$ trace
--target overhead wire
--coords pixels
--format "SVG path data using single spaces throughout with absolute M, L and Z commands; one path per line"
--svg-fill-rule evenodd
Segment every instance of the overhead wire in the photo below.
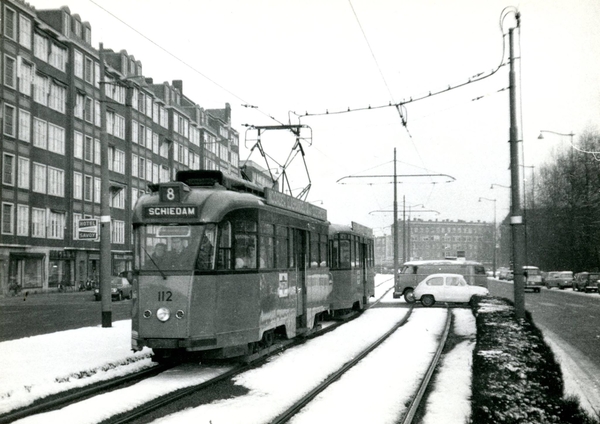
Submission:
M 173 58 L 187 67 L 213 84 L 225 92 L 233 96 L 242 102 L 242 106 L 256 109 L 262 114 L 282 125 L 284 125 L 283 123 L 268 113 L 264 111 L 259 107 L 252 104 L 223 86 L 211 78 L 200 71 L 190 64 L 159 44 L 149 37 L 98 3 L 93 0 L 88 0 L 92 3 L 133 31 Z
M 488 78 L 496 74 L 504 64 L 504 60 L 506 53 L 506 44 L 505 39 L 507 34 L 504 32 L 503 27 L 504 20 L 512 10 L 507 11 L 507 9 L 517 9 L 513 7 L 507 7 L 502 12 L 500 20 L 500 27 L 503 39 L 501 59 L 499 65 L 488 72 L 484 71 L 471 76 L 468 80 L 453 86 L 449 85 L 445 88 L 434 91 L 430 91 L 426 94 L 410 97 L 408 100 L 404 99 L 401 102 L 391 101 L 386 104 L 382 104 L 373 106 L 371 105 L 355 108 L 348 107 L 346 110 L 339 110 L 331 111 L 327 109 L 323 112 L 310 113 L 306 110 L 303 114 L 292 111 L 290 112 L 299 118 L 306 117 L 343 114 L 360 111 L 375 110 L 392 107 L 403 107 L 408 104 L 436 96 Z M 517 10 L 516 14 L 518 19 L 519 14 Z

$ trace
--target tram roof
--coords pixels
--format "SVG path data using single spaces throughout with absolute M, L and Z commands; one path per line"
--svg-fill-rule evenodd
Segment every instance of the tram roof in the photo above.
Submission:
M 267 187 L 261 188 L 255 184 L 238 178 L 234 178 L 223 175 L 220 171 L 200 170 L 196 171 L 178 171 L 177 180 L 173 182 L 150 185 L 152 192 L 141 197 L 135 207 L 133 217 L 133 222 L 148 221 L 148 212 L 153 208 L 152 212 L 158 221 L 163 221 L 167 218 L 185 217 L 177 214 L 177 208 L 183 208 L 188 207 L 194 216 L 194 222 L 219 222 L 226 213 L 236 209 L 272 206 L 294 214 L 299 214 L 326 222 L 327 218 L 326 210 L 312 204 L 276 191 Z M 177 201 L 165 202 L 161 190 L 171 189 L 173 193 L 177 193 Z
M 330 224 L 329 233 L 331 234 L 340 233 L 344 232 L 345 233 L 357 234 L 369 238 L 373 238 L 373 230 L 370 228 L 357 223 L 352 221 L 351 225 L 341 224 Z

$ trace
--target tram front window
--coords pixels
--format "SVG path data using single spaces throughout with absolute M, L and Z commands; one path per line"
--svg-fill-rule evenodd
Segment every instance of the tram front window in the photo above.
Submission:
M 214 269 L 214 255 L 216 231 L 216 225 L 190 225 L 164 226 L 148 225 L 139 227 L 135 230 L 139 233 L 139 241 L 140 247 L 136 253 L 138 257 L 136 262 L 140 264 L 140 269 L 144 271 L 158 271 L 162 272 L 179 271 L 206 270 Z

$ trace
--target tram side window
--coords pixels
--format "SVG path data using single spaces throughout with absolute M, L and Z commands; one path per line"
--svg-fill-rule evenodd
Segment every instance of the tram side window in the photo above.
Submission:
M 219 226 L 219 239 L 218 253 L 218 258 L 217 269 L 231 269 L 232 267 L 231 253 L 232 249 L 231 242 L 232 242 L 231 235 L 231 224 L 228 220 Z
M 313 233 L 309 233 L 310 239 L 310 267 L 318 267 L 319 263 L 319 234 Z
M 340 267 L 339 260 L 339 252 L 340 250 L 339 245 L 339 241 L 336 237 L 336 239 L 330 241 L 331 252 L 330 253 L 330 261 L 331 268 L 336 269 Z
M 259 261 L 259 268 L 273 268 L 274 264 L 274 234 L 275 236 L 274 227 L 272 224 L 264 223 L 260 223 L 260 238 Z
M 295 257 L 297 249 L 296 250 L 294 239 L 294 230 L 290 228 L 288 228 L 288 260 L 289 258 L 288 267 L 290 268 L 294 268 L 295 266 Z
M 355 244 L 355 256 L 356 254 L 355 262 L 355 266 L 360 267 L 362 268 L 363 258 L 363 246 L 359 241 L 358 237 L 354 237 Z
M 235 269 L 252 269 L 257 267 L 257 257 L 256 253 L 257 241 L 257 224 L 253 221 L 242 220 L 234 222 L 235 244 Z
M 320 238 L 320 259 L 319 266 L 324 267 L 328 266 L 327 265 L 327 243 L 328 239 L 327 235 L 321 233 Z
M 276 226 L 276 268 L 288 268 L 288 228 L 281 226 Z
M 351 241 L 348 239 L 340 239 L 340 268 L 346 268 L 346 269 L 351 267 Z

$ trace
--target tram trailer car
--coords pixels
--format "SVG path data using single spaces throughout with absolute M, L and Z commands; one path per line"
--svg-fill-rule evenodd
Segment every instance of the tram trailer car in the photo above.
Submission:
M 175 181 L 151 186 L 152 192 L 138 198 L 133 214 L 134 250 L 134 296 L 132 318 L 132 348 L 137 351 L 149 346 L 154 352 L 154 360 L 160 361 L 195 352 L 202 358 L 226 358 L 250 354 L 270 345 L 277 334 L 290 339 L 311 330 L 321 318 L 331 312 L 333 281 L 327 265 L 327 246 L 329 226 L 326 210 L 267 188 L 261 189 L 248 182 L 224 176 L 220 171 L 179 171 Z
M 329 228 L 329 247 L 330 253 L 329 262 L 330 270 L 334 284 L 332 293 L 331 307 L 333 315 L 345 314 L 350 311 L 362 310 L 368 303 L 370 297 L 374 297 L 374 279 L 375 275 L 374 260 L 374 238 L 372 230 L 353 221 L 350 225 L 331 224 Z

